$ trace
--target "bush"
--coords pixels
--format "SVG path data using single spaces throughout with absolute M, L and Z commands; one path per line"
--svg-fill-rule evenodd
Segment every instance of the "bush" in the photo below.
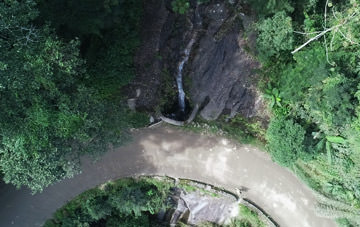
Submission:
M 277 55 L 282 51 L 287 51 L 293 49 L 293 36 L 292 19 L 286 15 L 285 11 L 281 11 L 277 13 L 271 18 L 267 19 L 260 22 L 257 26 L 259 33 L 259 37 L 258 35 L 257 42 L 258 48 L 260 55 L 266 58 L 271 57 Z
M 282 117 L 278 117 L 271 120 L 269 127 L 266 134 L 267 146 L 274 160 L 281 165 L 288 167 L 292 165 L 296 160 L 299 157 L 303 155 L 305 151 L 303 142 L 305 138 L 305 131 L 302 126 L 296 123 L 292 120 L 288 120 Z
M 271 0 L 267 1 L 259 0 L 246 0 L 245 2 L 249 3 L 251 6 L 257 13 L 259 17 L 264 17 L 283 10 L 287 12 L 292 12 L 294 9 L 292 5 L 292 1 L 290 0 Z
M 188 0 L 174 0 L 173 2 L 172 0 L 171 6 L 172 4 L 172 8 L 175 13 L 184 14 L 187 12 L 190 6 L 190 4 Z

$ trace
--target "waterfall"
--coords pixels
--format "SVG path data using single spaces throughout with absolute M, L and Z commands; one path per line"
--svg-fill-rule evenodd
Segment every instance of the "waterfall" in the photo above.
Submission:
M 183 89 L 183 80 L 182 82 L 183 74 L 183 69 L 185 64 L 188 61 L 192 47 L 195 42 L 196 38 L 196 31 L 193 35 L 193 36 L 190 41 L 186 47 L 184 51 L 184 56 L 180 63 L 179 62 L 177 76 L 176 78 L 178 90 L 179 107 L 182 113 L 183 112 L 185 111 L 185 93 Z
M 181 112 L 185 112 L 186 105 L 185 102 L 185 93 L 183 89 L 183 79 L 182 81 L 183 75 L 183 70 L 184 66 L 187 62 L 189 59 L 190 54 L 197 37 L 197 29 L 195 28 L 193 32 L 193 34 L 189 42 L 184 51 L 184 53 L 183 57 L 178 66 L 178 70 L 177 72 L 176 79 L 178 90 L 178 97 L 179 107 Z M 195 14 L 195 19 L 196 25 L 201 26 L 201 24 L 202 24 L 200 15 L 198 11 L 198 7 L 196 7 Z

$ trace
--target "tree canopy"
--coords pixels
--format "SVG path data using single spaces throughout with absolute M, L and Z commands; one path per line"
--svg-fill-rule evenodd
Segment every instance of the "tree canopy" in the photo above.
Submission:
M 359 35 L 360 6 L 358 2 L 353 0 L 343 1 L 321 1 L 311 0 L 300 6 L 296 1 L 288 1 L 294 10 L 285 11 L 279 8 L 270 13 L 259 12 L 260 21 L 258 25 L 258 47 L 263 67 L 264 80 L 273 85 L 281 96 L 279 105 L 272 105 L 274 115 L 267 131 L 268 148 L 275 161 L 290 167 L 307 183 L 325 196 L 319 206 L 319 215 L 338 218 L 338 223 L 345 226 L 359 226 L 359 217 L 360 197 L 359 192 L 360 178 L 359 145 L 360 131 L 358 126 L 359 118 L 359 62 L 360 58 Z M 305 153 L 298 150 L 303 148 Z
M 83 193 L 68 203 L 54 214 L 54 218 L 46 222 L 44 226 L 98 226 L 103 224 L 105 226 L 116 226 L 120 223 L 124 226 L 159 226 L 153 219 L 152 216 L 165 209 L 168 205 L 167 200 L 172 184 L 149 178 L 139 179 L 140 180 L 128 179 L 123 179 L 113 182 L 108 183 L 101 188 L 94 188 Z
M 30 187 L 34 191 L 40 191 L 45 187 L 61 179 L 73 176 L 79 169 L 79 155 L 86 152 L 100 152 L 106 150 L 107 144 L 125 141 L 127 137 L 124 129 L 141 124 L 143 117 L 137 118 L 138 122 L 133 120 L 136 114 L 126 110 L 121 103 L 116 105 L 111 100 L 103 98 L 100 89 L 88 82 L 94 79 L 80 52 L 80 40 L 76 38 L 66 41 L 58 37 L 49 24 L 38 25 L 34 22 L 39 13 L 33 0 L 25 1 L 4 1 L 0 2 L 0 127 L 0 168 L 4 175 L 4 180 L 19 187 L 23 185 Z M 122 76 L 128 79 L 131 72 L 131 62 L 132 51 L 137 45 L 128 46 L 128 54 L 122 54 L 123 58 L 128 58 L 127 63 L 118 67 L 119 76 L 125 70 L 127 74 Z M 114 93 L 130 80 L 126 79 L 120 84 L 113 81 L 115 88 L 107 93 Z M 106 64 L 114 64 L 109 60 Z M 106 72 L 109 77 L 114 76 Z
M 99 153 L 106 150 L 110 144 L 118 145 L 130 139 L 126 129 L 143 125 L 146 120 L 146 115 L 132 112 L 126 108 L 122 90 L 132 79 L 135 73 L 133 62 L 134 52 L 139 44 L 139 27 L 142 10 L 142 1 L 112 0 L 108 1 L 94 0 L 79 1 L 71 0 L 0 0 L 0 169 L 5 181 L 18 187 L 25 186 L 36 192 L 57 181 L 75 175 L 79 170 L 80 155 Z M 360 218 L 360 108 L 360 3 L 356 0 L 337 1 L 323 0 L 246 0 L 258 17 L 256 25 L 258 58 L 262 65 L 261 74 L 264 93 L 271 101 L 272 117 L 266 134 L 267 148 L 275 161 L 293 170 L 306 182 L 323 195 L 320 207 L 320 215 L 337 217 L 339 223 L 345 226 L 358 226 Z M 96 209 L 97 197 L 87 201 L 87 206 L 91 208 L 86 215 L 97 220 L 111 212 L 106 208 Z M 175 0 L 168 5 L 178 14 L 186 14 L 192 6 L 189 1 Z M 228 127 L 229 132 L 237 131 Z M 205 4 L 209 1 L 199 1 Z

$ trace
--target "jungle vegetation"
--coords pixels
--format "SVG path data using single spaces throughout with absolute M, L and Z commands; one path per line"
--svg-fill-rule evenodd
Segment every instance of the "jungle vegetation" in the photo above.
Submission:
M 104 185 L 87 191 L 81 194 L 61 208 L 53 215 L 53 219 L 48 220 L 45 224 L 44 227 L 67 226 L 120 226 L 146 226 L 163 226 L 156 222 L 156 214 L 165 209 L 170 205 L 165 202 L 170 191 L 171 184 L 151 178 L 145 178 L 143 179 L 123 179 L 113 182 L 108 183 Z
M 177 190 L 183 190 L 187 192 L 198 193 L 209 196 L 219 196 L 215 193 L 195 186 L 189 181 L 180 179 L 180 183 L 175 185 L 174 181 L 169 178 L 161 178 L 142 177 L 138 178 L 127 178 L 108 182 L 95 188 L 89 190 L 79 195 L 56 211 L 52 218 L 45 223 L 44 227 L 71 226 L 123 226 L 136 227 L 140 226 L 144 227 L 149 226 L 153 227 L 168 226 L 169 219 L 177 204 L 174 200 Z M 239 214 L 229 222 L 231 223 L 225 227 L 262 227 L 266 226 L 260 217 L 258 213 L 243 204 L 239 204 Z M 222 225 L 207 222 L 199 224 L 200 227 L 218 227 Z M 164 221 L 159 220 L 157 213 L 169 211 Z M 175 226 L 184 227 L 191 226 L 180 221 Z
M 145 115 L 128 110 L 125 105 L 121 89 L 134 78 L 133 55 L 139 43 L 139 35 L 142 1 L 110 0 L 106 1 L 94 0 L 2 0 L 0 5 L 0 170 L 5 181 L 18 187 L 25 186 L 36 192 L 53 183 L 76 174 L 79 169 L 79 157 L 84 154 L 92 154 L 106 150 L 109 144 L 121 144 L 129 140 L 127 129 L 144 125 Z M 276 162 L 291 169 L 319 194 L 319 215 L 336 218 L 339 224 L 345 226 L 359 226 L 360 214 L 360 17 L 360 2 L 355 0 L 245 0 L 257 14 L 257 57 L 262 64 L 260 86 L 269 100 L 272 114 L 266 135 L 267 148 Z M 171 5 L 176 13 L 183 14 L 189 9 L 188 1 L 174 0 Z
M 360 104 L 360 2 L 353 0 L 342 1 L 316 0 L 297 1 L 293 0 L 277 0 L 271 1 L 249 0 L 258 14 L 258 21 L 256 27 L 258 33 L 257 44 L 258 58 L 262 63 L 262 85 L 265 95 L 271 98 L 272 117 L 266 134 L 267 148 L 276 162 L 291 169 L 315 190 L 320 193 L 319 198 L 319 215 L 337 219 L 339 224 L 345 226 L 360 226 L 360 210 Z M 267 2 L 265 7 L 257 8 L 261 2 Z
M 133 58 L 134 52 L 139 43 L 138 33 L 140 16 L 142 8 L 141 1 L 102 1 L 98 0 L 78 1 L 69 0 L 61 1 L 6 0 L 0 2 L 0 170 L 5 181 L 18 187 L 25 186 L 36 192 L 53 183 L 76 174 L 79 170 L 79 157 L 84 154 L 94 154 L 105 151 L 109 144 L 121 144 L 129 140 L 128 128 L 142 126 L 147 119 L 144 114 L 129 111 L 124 104 L 121 90 L 134 76 Z

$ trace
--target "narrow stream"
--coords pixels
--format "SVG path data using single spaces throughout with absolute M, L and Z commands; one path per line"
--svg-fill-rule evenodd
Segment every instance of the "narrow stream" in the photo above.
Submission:
M 186 106 L 185 101 L 185 93 L 183 89 L 183 71 L 184 65 L 188 62 L 191 51 L 197 37 L 198 29 L 197 27 L 202 25 L 200 24 L 202 24 L 200 15 L 198 10 L 198 6 L 197 5 L 195 12 L 195 21 L 196 25 L 195 29 L 192 25 L 193 32 L 192 36 L 189 42 L 184 51 L 184 55 L 178 66 L 177 74 L 176 79 L 178 90 L 178 98 L 179 108 L 182 113 L 186 112 L 185 111 Z

